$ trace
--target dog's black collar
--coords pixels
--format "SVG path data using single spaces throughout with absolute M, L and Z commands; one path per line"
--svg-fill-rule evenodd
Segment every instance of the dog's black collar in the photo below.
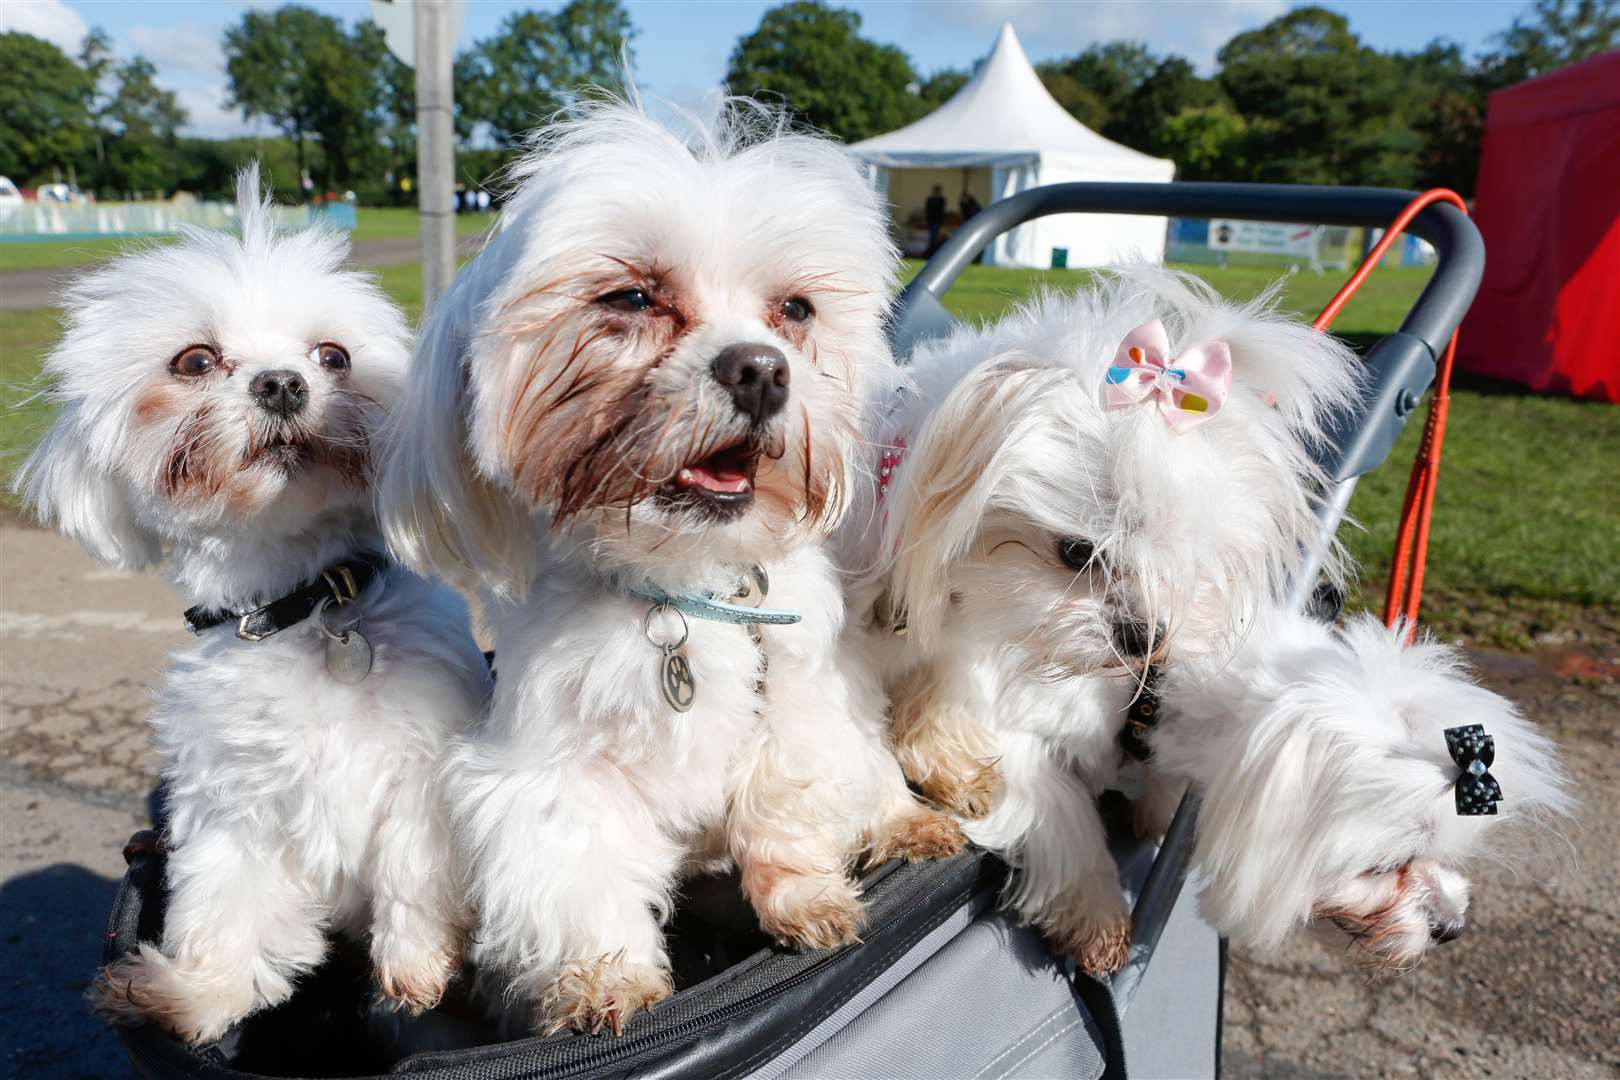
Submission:
M 1152 750 L 1146 740 L 1159 721 L 1159 700 L 1158 687 L 1160 672 L 1158 668 L 1150 665 L 1144 673 L 1142 688 L 1128 710 L 1126 722 L 1120 732 L 1118 740 L 1122 750 L 1134 761 L 1146 763 L 1152 759 Z
M 220 608 L 193 607 L 184 612 L 185 627 L 190 633 L 196 634 L 231 621 L 237 621 L 236 637 L 255 643 L 309 618 L 323 599 L 335 598 L 341 602 L 355 600 L 389 564 L 387 556 L 363 551 L 330 566 L 314 580 L 293 592 L 262 606 L 243 612 Z

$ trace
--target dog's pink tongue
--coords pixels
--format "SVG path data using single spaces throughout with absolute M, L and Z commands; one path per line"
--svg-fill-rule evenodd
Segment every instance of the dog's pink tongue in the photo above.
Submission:
M 750 489 L 750 481 L 744 469 L 711 461 L 683 468 L 676 479 L 681 487 L 699 487 L 712 491 L 726 493 L 744 493 Z

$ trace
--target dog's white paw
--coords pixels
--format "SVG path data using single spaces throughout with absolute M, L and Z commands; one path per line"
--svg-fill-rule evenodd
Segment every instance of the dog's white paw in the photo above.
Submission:
M 424 942 L 388 933 L 374 938 L 371 951 L 380 987 L 385 997 L 414 1016 L 437 1004 L 460 966 L 460 947 L 454 942 Z
M 651 965 L 631 963 L 621 954 L 585 961 L 571 961 L 564 964 L 557 979 L 541 998 L 536 1026 L 548 1035 L 567 1028 L 596 1035 L 606 1026 L 616 1035 L 621 1034 L 625 1023 L 635 1012 L 645 1009 L 670 996 L 673 988 L 670 974 L 666 969 Z
M 772 866 L 766 873 L 755 872 L 748 875 L 747 892 L 764 931 L 783 943 L 811 950 L 830 949 L 856 943 L 865 918 L 865 910 L 856 885 L 844 873 L 798 872 Z
M 87 995 L 95 1011 L 113 1023 L 131 1026 L 152 1023 L 172 1031 L 184 1042 L 194 1045 L 215 1041 L 253 1010 L 257 1002 L 249 980 L 244 986 L 241 980 L 223 981 L 199 971 L 186 970 L 151 945 L 141 945 L 136 953 L 108 965 L 98 975 Z
M 966 839 L 959 824 L 946 813 L 920 807 L 891 826 L 887 833 L 874 844 L 866 860 L 868 866 L 876 866 L 892 858 L 900 857 L 912 861 L 949 858 L 960 852 L 966 844 Z
M 1128 962 L 1131 939 L 1130 913 L 1116 887 L 1110 895 L 1099 895 L 1089 899 L 1080 898 L 1070 907 L 1043 920 L 1046 933 L 1057 951 L 1073 958 L 1082 970 L 1093 976 L 1106 976 L 1122 968 Z

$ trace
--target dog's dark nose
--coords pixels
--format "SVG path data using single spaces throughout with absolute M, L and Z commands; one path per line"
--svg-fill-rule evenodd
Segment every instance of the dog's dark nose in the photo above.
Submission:
M 1461 935 L 1465 927 L 1465 920 L 1461 918 L 1448 921 L 1431 922 L 1429 933 L 1432 940 L 1438 944 L 1444 944 L 1452 941 Z
M 713 378 L 732 396 L 736 409 L 750 416 L 756 425 L 782 410 L 789 396 L 790 371 L 785 355 L 774 347 L 763 344 L 742 343 L 729 346 L 722 350 L 710 365 Z
M 1122 616 L 1115 618 L 1113 633 L 1116 645 L 1123 656 L 1134 658 L 1143 658 L 1148 656 L 1151 650 L 1162 644 L 1166 633 L 1161 626 L 1156 634 L 1149 625 L 1133 618 Z
M 257 373 L 249 384 L 250 393 L 260 407 L 282 416 L 292 416 L 301 410 L 307 401 L 307 386 L 303 378 L 295 372 L 287 370 L 273 370 Z

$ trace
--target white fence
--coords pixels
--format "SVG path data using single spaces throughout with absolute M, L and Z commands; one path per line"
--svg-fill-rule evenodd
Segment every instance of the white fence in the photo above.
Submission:
M 44 240 L 106 236 L 131 236 L 171 234 L 186 225 L 228 229 L 235 221 L 235 206 L 224 202 L 173 203 L 167 202 L 79 205 L 35 203 L 0 208 L 0 240 Z M 275 207 L 273 212 L 279 226 L 296 229 L 307 226 L 318 220 L 326 220 L 341 228 L 353 229 L 355 222 L 355 207 L 347 202 L 323 206 Z

